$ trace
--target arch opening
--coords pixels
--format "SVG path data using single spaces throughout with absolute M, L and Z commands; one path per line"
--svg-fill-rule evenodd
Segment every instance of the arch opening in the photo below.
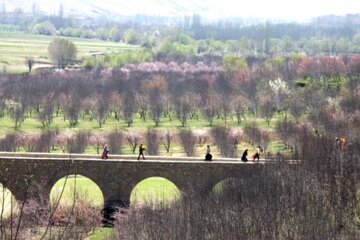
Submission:
M 144 179 L 137 184 L 134 188 L 131 193 L 130 200 L 130 204 L 133 206 L 145 205 L 148 206 L 157 206 L 170 205 L 175 202 L 180 198 L 180 192 L 178 188 L 174 183 L 167 179 L 162 177 L 150 177 L 145 179 Z
M 59 206 L 68 207 L 77 203 L 80 203 L 88 206 L 95 207 L 102 207 L 104 204 L 104 197 L 102 192 L 98 185 L 91 179 L 81 175 L 68 175 L 58 180 L 53 186 L 50 193 L 50 203 L 52 206 L 59 205 Z
M 217 183 L 212 189 L 211 194 L 219 195 L 221 194 L 225 194 L 229 193 L 230 194 L 234 192 L 234 189 L 237 189 L 240 183 L 240 179 L 236 178 L 227 178 L 229 179 L 225 179 Z
M 15 197 L 11 192 L 10 190 L 5 187 L 0 183 L 0 219 L 7 219 L 11 217 L 11 215 L 14 215 L 18 213 L 19 207 Z

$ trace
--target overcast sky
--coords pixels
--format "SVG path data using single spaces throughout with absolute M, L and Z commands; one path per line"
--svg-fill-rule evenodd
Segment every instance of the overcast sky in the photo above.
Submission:
M 256 17 L 267 18 L 294 19 L 298 20 L 307 19 L 317 16 L 330 14 L 343 15 L 350 13 L 360 13 L 360 0 L 220 0 L 211 0 L 209 1 L 220 3 L 224 6 L 227 6 L 224 11 L 226 11 L 227 15 L 236 16 Z
M 143 14 L 173 16 L 178 15 L 190 15 L 197 13 L 208 19 L 214 19 L 230 17 L 249 17 L 267 19 L 296 20 L 305 21 L 317 16 L 332 14 L 339 15 L 344 15 L 348 13 L 360 13 L 360 0 L 0 0 L 0 3 L 6 3 L 8 11 L 17 7 L 21 7 L 26 11 L 32 11 L 33 2 L 38 4 L 40 10 L 49 14 L 57 14 L 60 4 L 63 4 L 66 14 L 73 13 L 85 13 L 92 14 L 98 11 L 108 13 L 116 13 L 126 15 Z

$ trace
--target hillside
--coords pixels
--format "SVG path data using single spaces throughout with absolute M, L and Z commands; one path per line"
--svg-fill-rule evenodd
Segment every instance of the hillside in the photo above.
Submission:
M 173 16 L 178 16 L 191 15 L 195 13 L 208 17 L 222 14 L 222 10 L 219 6 L 219 2 L 212 0 L 208 1 L 202 0 L 196 2 L 189 0 L 134 0 L 136 1 L 124 0 L 117 1 L 107 0 L 98 1 L 94 0 L 54 0 L 50 1 L 46 0 L 0 0 L 1 4 L 6 6 L 6 11 L 12 11 L 16 8 L 21 7 L 24 12 L 32 12 L 35 6 L 38 11 L 49 14 L 57 14 L 62 3 L 65 15 L 82 16 L 88 16 L 95 17 L 99 15 L 130 15 L 143 14 L 150 15 Z
M 332 14 L 339 15 L 344 15 L 348 13 L 359 13 L 360 3 L 358 0 L 343 0 L 340 8 L 335 1 L 330 1 L 326 3 L 326 9 L 323 5 L 323 1 L 304 0 L 295 7 L 291 1 L 279 0 L 268 1 L 258 0 L 247 1 L 246 4 L 241 1 L 225 0 L 115 0 L 50 0 L 0 0 L 0 7 L 5 6 L 7 11 L 12 11 L 16 8 L 21 8 L 26 12 L 30 12 L 34 9 L 40 12 L 48 14 L 57 14 L 59 10 L 59 6 L 63 4 L 65 16 L 88 17 L 106 16 L 110 19 L 120 15 L 135 15 L 139 14 L 146 15 L 169 16 L 181 16 L 198 14 L 207 19 L 215 19 L 232 17 L 264 19 L 308 20 L 317 16 Z

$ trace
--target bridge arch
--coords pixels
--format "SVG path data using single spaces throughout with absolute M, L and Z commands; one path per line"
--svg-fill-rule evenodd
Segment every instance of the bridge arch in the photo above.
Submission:
M 87 204 L 98 207 L 103 206 L 105 201 L 103 192 L 101 188 L 98 183 L 91 178 L 83 175 L 77 174 L 71 174 L 58 178 L 57 181 L 49 183 L 50 189 L 49 196 L 50 204 L 54 204 L 59 201 L 61 205 L 62 204 L 66 205 L 71 204 L 77 199 L 85 200 Z
M 16 212 L 18 209 L 18 201 L 15 195 L 13 194 L 14 192 L 6 186 L 4 186 L 1 182 L 0 184 L 0 213 L 2 213 L 2 218 L 6 218 L 10 216 L 12 212 Z
M 166 178 L 157 176 L 151 176 L 153 177 L 148 177 L 141 180 L 135 185 L 131 192 L 130 197 L 130 205 L 155 205 L 160 203 L 163 204 L 170 204 L 180 198 L 180 191 L 178 187 L 170 180 Z
M 210 194 L 218 194 L 223 193 L 226 191 L 231 191 L 238 186 L 239 186 L 239 182 L 242 180 L 238 177 L 231 177 L 227 178 L 221 179 L 214 183 L 213 188 L 212 186 Z

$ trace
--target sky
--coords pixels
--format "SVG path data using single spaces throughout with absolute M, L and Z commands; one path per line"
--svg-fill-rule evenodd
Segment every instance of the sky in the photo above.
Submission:
M 195 13 L 198 13 L 209 20 L 230 17 L 236 17 L 243 18 L 248 17 L 266 19 L 293 20 L 300 21 L 307 21 L 317 16 L 333 14 L 338 15 L 344 15 L 348 13 L 360 13 L 360 0 L 0 0 L 0 3 L 6 3 L 9 10 L 10 8 L 21 7 L 28 11 L 32 11 L 32 3 L 37 3 L 41 11 L 47 12 L 49 14 L 57 14 L 60 4 L 64 5 L 65 13 L 76 12 L 91 14 L 98 11 L 105 13 L 110 12 L 125 15 L 145 14 L 154 15 L 174 16 L 179 15 L 186 15 L 190 16 Z
M 225 14 L 229 16 L 236 16 L 268 18 L 306 20 L 318 16 L 331 14 L 340 15 L 344 15 L 348 13 L 360 13 L 360 0 L 236 0 L 208 0 L 210 1 L 219 3 L 220 1 L 223 6 L 227 6 L 222 14 Z

